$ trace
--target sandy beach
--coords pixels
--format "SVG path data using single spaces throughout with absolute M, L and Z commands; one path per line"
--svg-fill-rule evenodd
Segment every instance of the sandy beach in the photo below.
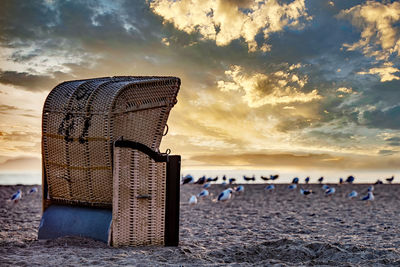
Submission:
M 189 197 L 202 191 L 199 185 L 185 185 L 181 187 L 181 208 L 180 247 L 112 248 L 103 243 L 83 238 L 69 237 L 52 240 L 37 240 L 37 231 L 41 214 L 41 193 L 25 195 L 19 203 L 13 204 L 6 200 L 19 188 L 26 192 L 33 186 L 0 186 L 0 266 L 119 266 L 124 265 L 147 266 L 214 266 L 227 265 L 234 266 L 261 265 L 286 266 L 319 265 L 358 266 L 400 266 L 400 231 L 399 227 L 400 215 L 400 185 L 375 185 L 375 200 L 370 206 L 358 199 L 350 200 L 345 196 L 354 189 L 361 195 L 365 195 L 368 185 L 335 185 L 336 193 L 331 197 L 325 197 L 319 185 L 310 185 L 304 188 L 313 189 L 316 193 L 309 196 L 300 195 L 298 190 L 292 192 L 283 183 L 272 192 L 264 192 L 264 185 L 245 185 L 245 192 L 226 203 L 216 203 L 210 199 L 206 199 L 193 206 L 187 204 Z M 223 185 L 214 185 L 209 189 L 213 199 L 223 189 Z

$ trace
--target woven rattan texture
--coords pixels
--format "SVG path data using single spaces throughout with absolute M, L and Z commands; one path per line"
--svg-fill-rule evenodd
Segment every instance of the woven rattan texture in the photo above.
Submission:
M 91 206 L 111 206 L 113 195 L 112 150 L 113 142 L 122 136 L 127 139 L 142 143 L 158 151 L 164 129 L 171 109 L 175 104 L 180 82 L 179 78 L 169 77 L 130 77 L 109 77 L 76 81 L 64 82 L 53 89 L 47 98 L 44 106 L 42 124 L 42 151 L 44 167 L 43 172 L 48 183 L 49 200 L 81 205 L 86 203 Z
M 165 207 L 166 171 L 166 163 L 156 163 L 145 154 L 136 150 L 116 147 L 114 153 L 115 169 L 114 167 L 113 194 L 114 194 L 113 203 L 112 240 L 112 245 L 117 247 L 122 246 L 164 245 Z

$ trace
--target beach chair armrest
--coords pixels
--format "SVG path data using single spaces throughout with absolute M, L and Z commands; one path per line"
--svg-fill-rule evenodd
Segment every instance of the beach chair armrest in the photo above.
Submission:
M 114 246 L 137 245 L 156 245 L 177 246 L 179 241 L 179 204 L 180 156 L 163 154 L 155 151 L 143 144 L 128 140 L 119 140 L 114 142 L 113 181 L 113 211 L 112 242 Z M 153 229 L 148 232 L 148 228 Z

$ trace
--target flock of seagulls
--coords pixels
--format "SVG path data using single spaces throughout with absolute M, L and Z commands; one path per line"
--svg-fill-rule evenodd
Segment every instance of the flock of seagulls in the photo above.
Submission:
M 190 174 L 182 177 L 181 185 L 190 184 L 197 184 L 202 185 L 203 189 L 198 195 L 192 195 L 189 200 L 189 204 L 193 205 L 197 204 L 198 198 L 202 199 L 211 196 L 207 189 L 211 186 L 211 182 L 218 182 L 218 176 L 213 178 L 204 176 L 200 177 L 197 181 Z M 233 188 L 228 188 L 221 192 L 215 200 L 224 202 L 231 199 L 233 193 L 239 194 L 244 192 L 244 185 L 240 185 Z M 15 204 L 19 202 L 22 199 L 23 193 L 19 188 L 11 197 L 9 200 Z M 326 196 L 330 196 L 335 195 L 336 189 L 325 184 L 323 184 L 321 188 L 325 193 Z M 371 185 L 368 189 L 368 194 L 360 199 L 369 202 L 374 200 L 374 194 L 373 196 L 374 187 Z M 236 185 L 236 178 L 228 178 L 224 175 L 222 178 L 222 185 L 226 186 L 229 185 Z M 297 189 L 300 179 L 296 176 L 288 187 L 289 190 L 293 190 Z M 355 176 L 349 175 L 345 181 L 342 177 L 339 180 L 339 185 L 345 183 L 353 184 Z M 271 175 L 269 176 L 261 176 L 260 178 L 264 181 L 274 181 L 279 178 L 279 175 Z M 300 188 L 300 194 L 305 195 L 309 195 L 314 193 L 312 190 Z M 358 192 L 354 190 L 346 196 L 350 199 L 358 198 Z M 275 190 L 275 184 L 269 184 L 265 187 L 265 191 L 271 191 Z M 256 181 L 255 174 L 251 177 L 243 176 L 243 181 Z M 37 187 L 32 187 L 27 193 L 29 195 L 39 192 Z M 394 181 L 394 176 L 385 179 L 390 184 Z M 309 184 L 310 180 L 310 177 L 305 177 L 305 184 Z M 320 177 L 317 181 L 322 184 L 324 177 Z M 377 180 L 374 184 L 383 184 L 382 180 Z
M 16 204 L 22 199 L 23 195 L 23 193 L 21 189 L 18 189 L 17 192 L 14 193 L 9 200 L 10 201 L 14 203 L 15 204 Z M 38 188 L 36 187 L 34 187 L 30 189 L 27 193 L 27 195 L 33 194 L 38 192 Z
M 207 178 L 203 176 L 196 180 L 189 174 L 181 178 L 182 180 L 181 185 L 190 184 L 197 184 L 202 185 L 203 189 L 197 196 L 193 195 L 190 197 L 189 204 L 194 205 L 198 203 L 198 198 L 203 199 L 209 197 L 210 193 L 207 189 L 211 186 L 211 182 L 218 182 L 218 176 L 213 178 Z M 222 178 L 222 185 L 226 186 L 230 185 L 234 188 L 228 188 L 222 191 L 214 201 L 215 202 L 224 202 L 230 200 L 233 194 L 238 194 L 243 193 L 245 189 L 243 185 L 236 186 L 236 178 L 228 178 L 224 175 Z M 321 188 L 327 197 L 332 197 L 336 192 L 335 187 L 324 184 L 323 185 L 324 177 L 320 177 L 317 181 L 322 184 Z M 375 187 L 372 185 L 368 187 L 367 194 L 359 199 L 368 203 L 369 203 L 375 199 L 373 192 Z M 339 180 L 339 186 L 345 183 L 350 184 L 354 183 L 355 177 L 351 175 L 345 179 L 341 178 Z M 300 179 L 296 176 L 288 187 L 289 190 L 296 190 L 300 181 Z M 279 175 L 271 175 L 269 176 L 261 176 L 260 178 L 266 182 L 272 182 L 279 178 Z M 306 196 L 316 193 L 309 189 L 300 188 L 300 194 Z M 354 190 L 346 196 L 350 199 L 356 199 L 360 194 Z M 271 191 L 275 190 L 275 185 L 271 183 L 264 188 L 265 191 Z M 251 176 L 253 177 L 243 176 L 243 180 L 247 182 L 256 180 L 255 175 Z M 394 181 L 394 176 L 385 179 L 390 184 Z M 308 185 L 310 181 L 310 177 L 306 177 L 304 181 Z M 375 184 L 383 184 L 382 180 L 377 180 Z

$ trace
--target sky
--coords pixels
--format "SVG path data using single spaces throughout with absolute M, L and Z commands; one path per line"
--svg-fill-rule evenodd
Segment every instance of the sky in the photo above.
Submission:
M 232 0 L 77 1 L 37 0 L 27 1 L 1 0 L 0 5 L 0 169 L 15 168 L 40 168 L 41 130 L 41 112 L 45 98 L 52 88 L 62 81 L 106 76 L 129 75 L 163 75 L 180 77 L 182 81 L 177 104 L 172 110 L 168 121 L 169 132 L 162 142 L 161 151 L 170 148 L 173 154 L 182 155 L 182 166 L 187 169 L 215 169 L 222 168 L 269 169 L 276 168 L 287 169 L 388 171 L 400 169 L 400 1 L 376 1 L 268 0 L 262 1 Z

